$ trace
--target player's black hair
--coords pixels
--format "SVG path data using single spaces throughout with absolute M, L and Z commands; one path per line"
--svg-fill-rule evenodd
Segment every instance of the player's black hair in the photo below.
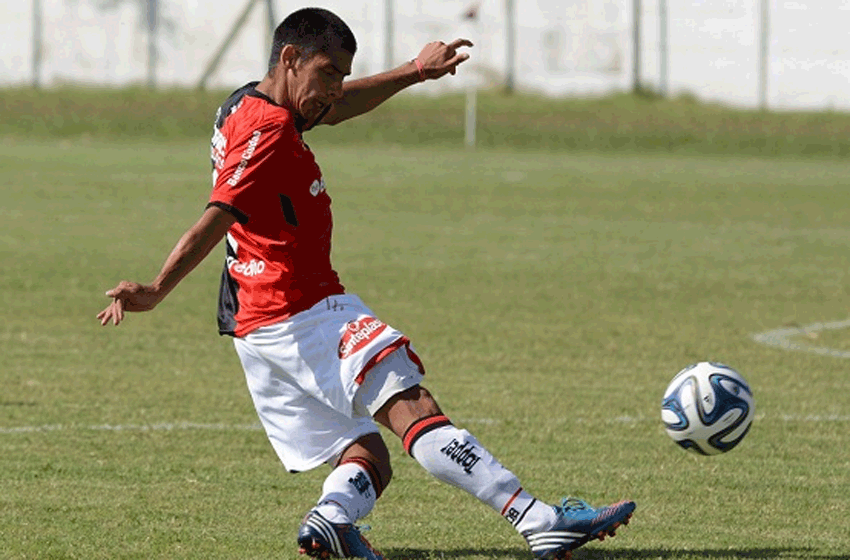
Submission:
M 329 52 L 335 49 L 340 48 L 354 55 L 357 48 L 355 36 L 347 24 L 339 17 L 328 10 L 320 8 L 305 8 L 296 11 L 289 15 L 284 20 L 276 29 L 274 34 L 269 62 L 269 73 L 278 65 L 282 48 L 288 43 L 301 49 L 302 53 L 301 59 L 308 58 L 318 52 Z

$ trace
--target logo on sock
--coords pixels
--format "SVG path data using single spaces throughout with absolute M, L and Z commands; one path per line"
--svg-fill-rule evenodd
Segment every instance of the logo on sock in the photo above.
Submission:
M 349 481 L 361 495 L 366 494 L 369 490 L 370 486 L 370 482 L 367 476 L 362 472 L 358 472 L 353 478 L 349 478 L 348 482 Z
M 476 447 L 470 443 L 466 442 L 462 444 L 455 438 L 451 442 L 440 450 L 444 454 L 463 468 L 464 472 L 471 475 L 472 469 L 480 459 L 479 455 L 475 454 Z

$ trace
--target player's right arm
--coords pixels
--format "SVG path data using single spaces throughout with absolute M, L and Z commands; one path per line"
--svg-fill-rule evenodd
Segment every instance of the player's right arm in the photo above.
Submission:
M 344 82 L 342 99 L 333 104 L 330 109 L 317 124 L 336 124 L 371 111 L 395 94 L 412 85 L 428 79 L 438 79 L 448 74 L 455 75 L 457 66 L 469 58 L 469 53 L 457 51 L 462 47 L 473 47 L 472 42 L 466 39 L 458 39 L 450 43 L 433 42 L 426 45 L 416 58 L 423 67 L 419 70 L 414 60 L 392 70 L 371 76 Z
M 104 326 L 111 321 L 117 326 L 123 319 L 125 312 L 139 312 L 152 310 L 175 288 L 180 281 L 199 264 L 222 239 L 236 219 L 232 213 L 216 206 L 209 206 L 201 217 L 180 239 L 164 263 L 160 272 L 150 285 L 127 281 L 122 281 L 114 288 L 105 293 L 113 301 L 96 316 Z

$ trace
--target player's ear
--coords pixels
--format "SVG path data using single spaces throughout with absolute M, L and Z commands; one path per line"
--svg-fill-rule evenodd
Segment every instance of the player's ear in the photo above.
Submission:
M 280 53 L 279 64 L 284 69 L 294 69 L 301 54 L 300 49 L 290 44 L 285 44 Z

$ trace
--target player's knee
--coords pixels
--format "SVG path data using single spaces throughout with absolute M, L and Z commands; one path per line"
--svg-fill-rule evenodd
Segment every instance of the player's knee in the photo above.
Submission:
M 418 416 L 438 414 L 442 412 L 431 393 L 424 387 L 419 384 L 395 395 L 383 406 L 379 412 L 388 415 L 394 412 L 400 414 Z
M 419 391 L 418 400 L 423 407 L 427 407 L 429 412 L 437 414 L 441 412 L 439 407 L 435 399 L 429 391 L 423 386 L 420 385 L 416 387 Z
M 429 391 L 419 384 L 395 395 L 375 414 L 374 419 L 381 424 L 390 429 L 401 438 L 408 427 L 418 420 L 429 417 L 441 415 L 442 411 Z

